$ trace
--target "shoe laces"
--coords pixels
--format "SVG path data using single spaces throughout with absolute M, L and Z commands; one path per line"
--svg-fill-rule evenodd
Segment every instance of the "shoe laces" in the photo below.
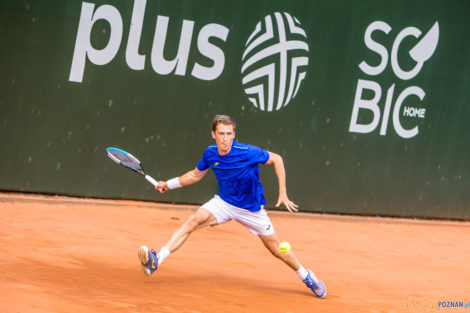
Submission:
M 313 290 L 314 289 L 318 289 L 319 287 L 311 276 L 311 275 L 309 272 L 307 276 L 304 281 L 304 282 L 309 288 Z

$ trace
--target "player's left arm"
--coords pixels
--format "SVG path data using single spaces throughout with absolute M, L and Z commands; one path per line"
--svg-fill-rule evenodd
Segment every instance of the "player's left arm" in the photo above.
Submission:
M 279 194 L 278 201 L 275 207 L 279 207 L 282 203 L 286 207 L 288 211 L 293 212 L 298 211 L 298 206 L 290 200 L 287 195 L 286 184 L 286 180 L 285 169 L 282 157 L 280 155 L 268 151 L 269 155 L 269 160 L 264 164 L 273 164 L 274 168 L 278 181 L 279 187 Z

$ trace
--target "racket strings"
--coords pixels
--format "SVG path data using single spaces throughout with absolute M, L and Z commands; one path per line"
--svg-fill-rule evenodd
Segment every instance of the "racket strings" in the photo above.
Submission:
M 141 163 L 137 160 L 133 158 L 128 155 L 126 155 L 117 151 L 109 151 L 110 154 L 118 160 L 119 160 L 122 165 L 132 168 L 138 171 L 143 172 Z

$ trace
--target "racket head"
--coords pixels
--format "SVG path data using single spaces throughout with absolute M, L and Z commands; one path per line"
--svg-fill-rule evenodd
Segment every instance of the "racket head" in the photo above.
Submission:
M 142 166 L 141 162 L 135 157 L 131 154 L 121 149 L 113 147 L 108 147 L 106 150 L 108 157 L 112 159 L 115 162 L 119 164 L 140 174 L 145 176 L 145 173 Z

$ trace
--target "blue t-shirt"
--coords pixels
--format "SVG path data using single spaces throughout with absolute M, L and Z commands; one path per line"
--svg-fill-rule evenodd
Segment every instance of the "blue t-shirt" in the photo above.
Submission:
M 230 152 L 223 156 L 219 154 L 216 145 L 209 146 L 205 151 L 200 161 L 197 165 L 198 170 L 203 171 L 211 167 L 218 181 L 219 189 L 219 197 L 231 205 L 254 212 L 258 211 L 266 202 L 263 192 L 263 188 L 259 180 L 259 172 L 258 163 L 266 163 L 270 157 L 267 151 L 255 146 L 239 143 L 234 140 Z

